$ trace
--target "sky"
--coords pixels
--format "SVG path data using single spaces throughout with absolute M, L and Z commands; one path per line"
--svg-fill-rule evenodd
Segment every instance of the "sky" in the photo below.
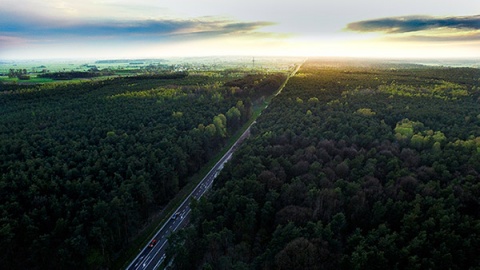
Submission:
M 71 59 L 92 58 L 97 59 L 152 58 L 183 56 L 220 56 L 224 55 L 261 56 L 329 56 L 391 58 L 480 58 L 480 0 L 300 0 L 290 1 L 256 0 L 55 0 L 0 0 L 0 60 L 66 58 Z

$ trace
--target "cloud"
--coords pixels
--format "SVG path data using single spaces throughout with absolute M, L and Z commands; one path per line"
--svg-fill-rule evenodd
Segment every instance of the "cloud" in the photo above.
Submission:
M 269 41 L 280 42 L 292 36 L 264 29 L 275 24 L 267 21 L 260 21 L 236 20 L 228 17 L 212 16 L 207 16 L 188 18 L 164 17 L 155 17 L 147 19 L 135 18 L 110 18 L 94 19 L 90 18 L 70 19 L 19 13 L 15 14 L 0 10 L 0 57 L 10 58 L 15 55 L 25 58 L 31 57 L 36 58 L 45 55 L 62 55 L 62 57 L 74 57 L 99 55 L 103 57 L 110 55 L 114 56 L 140 54 L 144 55 L 173 54 L 182 48 L 184 53 L 200 52 L 202 50 L 213 53 L 230 50 L 236 53 L 241 52 L 241 48 L 246 46 L 252 42 L 256 44 Z M 215 51 L 211 48 L 220 48 Z
M 193 34 L 197 35 L 201 34 L 210 35 L 215 34 L 219 35 L 226 34 L 249 33 L 257 31 L 259 28 L 271 25 L 271 23 L 263 22 L 257 22 L 241 23 L 229 20 L 220 20 L 196 19 L 194 20 L 157 20 L 135 21 L 104 23 L 93 23 L 62 28 L 51 28 L 52 33 L 66 33 L 74 35 L 87 36 L 103 36 L 130 35 L 139 36 L 143 35 L 148 36 L 163 36 L 188 35 Z
M 263 35 L 266 37 L 272 37 L 271 33 L 260 31 L 261 28 L 272 25 L 275 23 L 261 21 L 251 22 L 245 22 L 222 18 L 212 17 L 203 17 L 191 19 L 160 19 L 138 20 L 119 20 L 97 21 L 76 21 L 78 22 L 53 20 L 41 18 L 34 19 L 28 18 L 14 18 L 11 14 L 7 19 L 0 19 L 0 35 L 21 37 L 26 39 L 47 40 L 54 40 L 67 37 L 73 39 L 100 39 L 121 40 L 125 41 L 139 39 L 142 41 L 157 40 L 177 38 L 208 38 L 226 35 Z
M 24 43 L 27 42 L 26 40 L 21 38 L 9 36 L 6 36 L 0 35 L 0 49 L 10 47 L 19 45 Z
M 465 31 L 466 30 L 480 30 L 480 15 L 476 15 L 472 16 L 448 17 L 417 16 L 395 17 L 384 18 L 354 22 L 347 25 L 347 30 L 362 32 L 384 32 L 390 34 L 405 33 L 428 30 L 448 29 Z
M 404 37 L 390 37 L 386 40 L 393 41 L 400 41 L 423 42 L 472 42 L 480 43 L 480 30 L 476 33 L 466 33 L 458 35 L 443 35 L 439 36 L 431 35 L 411 35 Z

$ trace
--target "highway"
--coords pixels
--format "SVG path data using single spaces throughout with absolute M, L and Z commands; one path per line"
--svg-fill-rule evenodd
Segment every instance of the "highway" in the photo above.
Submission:
M 165 259 L 165 254 L 167 243 L 167 239 L 170 234 L 184 227 L 188 224 L 190 215 L 190 202 L 192 198 L 199 200 L 211 187 L 215 178 L 223 168 L 226 162 L 230 160 L 233 154 L 240 144 L 249 136 L 251 126 L 257 121 L 253 121 L 247 129 L 233 145 L 208 173 L 175 211 L 155 235 L 130 264 L 126 269 L 129 270 L 148 270 L 159 269 L 160 266 Z M 306 58 L 302 64 L 298 65 L 290 75 L 280 87 L 275 96 L 281 92 L 290 78 L 294 76 L 306 60 Z M 151 246 L 152 241 L 156 242 Z
M 170 234 L 188 225 L 191 208 L 190 210 L 190 202 L 192 198 L 199 200 L 211 187 L 215 178 L 223 168 L 225 163 L 229 161 L 240 143 L 249 136 L 251 124 L 234 144 L 214 166 L 202 180 L 175 211 L 160 229 L 126 269 L 131 270 L 149 270 L 158 269 L 165 259 L 165 254 L 167 243 L 167 239 Z M 151 245 L 153 240 L 155 243 Z

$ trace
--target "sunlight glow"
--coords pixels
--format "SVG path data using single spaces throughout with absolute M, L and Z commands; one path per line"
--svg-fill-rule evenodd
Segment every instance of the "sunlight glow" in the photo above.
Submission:
M 197 1 L 187 0 L 176 1 L 170 0 L 161 1 L 141 0 L 133 2 L 125 0 L 88 0 L 80 2 L 61 0 L 42 2 L 31 0 L 21 1 L 5 0 L 0 15 L 0 59 L 19 59 L 120 57 L 148 57 L 224 55 L 349 56 L 366 57 L 428 57 L 433 58 L 480 57 L 480 15 L 471 14 L 478 6 L 475 1 L 459 0 L 453 8 L 449 0 L 426 0 L 421 2 L 410 0 L 392 3 L 378 0 L 365 0 L 354 2 L 345 0 L 331 1 L 302 0 L 280 4 L 270 1 L 245 0 L 241 2 L 221 3 L 216 0 Z M 431 14 L 420 16 L 415 14 Z

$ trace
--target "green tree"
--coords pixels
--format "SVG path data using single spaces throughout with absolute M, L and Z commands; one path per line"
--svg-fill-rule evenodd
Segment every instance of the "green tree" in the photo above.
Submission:
M 213 123 L 216 129 L 216 132 L 220 137 L 225 138 L 227 135 L 227 120 L 225 116 L 226 115 L 220 114 L 213 118 Z

